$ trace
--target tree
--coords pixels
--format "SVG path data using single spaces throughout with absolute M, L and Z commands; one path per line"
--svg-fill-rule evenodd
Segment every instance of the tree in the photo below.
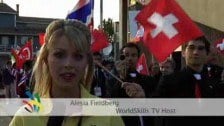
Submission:
M 102 27 L 105 32 L 108 36 L 109 41 L 112 42 L 114 41 L 114 31 L 113 20 L 110 18 L 109 17 L 106 21 L 104 18 L 103 23 L 103 27 Z

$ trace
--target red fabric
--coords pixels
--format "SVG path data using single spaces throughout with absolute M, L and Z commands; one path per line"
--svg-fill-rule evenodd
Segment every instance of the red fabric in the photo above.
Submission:
M 146 59 L 145 54 L 143 53 L 138 60 L 137 64 L 136 65 L 136 70 L 141 74 L 146 75 L 150 75 L 149 72 Z
M 201 91 L 200 87 L 198 83 L 196 83 L 195 88 L 195 97 L 197 98 L 201 98 Z
M 18 68 L 22 68 L 23 65 L 26 60 L 31 60 L 32 58 L 32 43 L 33 42 L 29 41 L 18 51 L 20 52 L 16 53 L 17 52 L 13 49 L 11 50 L 12 54 L 15 58 L 16 62 L 16 67 Z
M 91 50 L 93 52 L 98 52 L 109 45 L 109 42 L 107 36 L 104 32 L 103 30 L 98 30 L 94 29 L 92 33 L 93 41 L 92 39 Z
M 45 33 L 39 33 L 39 44 L 42 46 L 44 43 L 44 39 Z
M 144 42 L 145 46 L 149 49 L 158 61 L 161 62 L 165 60 L 176 48 L 184 43 L 201 36 L 203 36 L 203 34 L 200 30 L 191 20 L 178 4 L 173 0 L 152 0 L 149 4 L 144 7 L 136 17 L 137 21 L 142 24 L 145 30 L 144 35 Z M 158 28 L 156 24 L 155 23 L 162 21 L 160 17 L 160 19 L 156 18 L 157 20 L 155 21 L 155 18 L 153 18 L 154 22 L 148 20 L 153 17 L 154 14 L 155 16 L 155 12 L 161 16 L 162 16 L 162 19 L 169 19 L 172 17 L 173 20 L 175 16 L 175 20 L 173 24 L 171 25 L 167 25 L 171 22 L 166 20 L 168 22 L 164 23 L 160 23 L 161 28 L 167 27 L 165 28 L 170 30 L 172 29 L 168 26 L 172 26 L 177 31 L 175 35 L 171 37 L 168 37 L 168 34 L 163 31 L 159 32 L 155 37 L 151 34 Z

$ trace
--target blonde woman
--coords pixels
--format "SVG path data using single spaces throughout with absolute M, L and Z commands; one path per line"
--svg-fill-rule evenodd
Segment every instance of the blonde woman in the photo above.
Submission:
M 45 44 L 41 48 L 40 53 L 35 64 L 33 69 L 33 73 L 35 81 L 35 87 L 34 92 L 39 94 L 41 97 L 50 98 L 93 98 L 95 97 L 89 94 L 90 85 L 92 81 L 93 71 L 93 62 L 92 53 L 90 52 L 91 36 L 89 29 L 82 23 L 78 21 L 74 20 L 55 20 L 47 27 L 45 37 Z M 101 126 L 124 126 L 122 119 L 119 117 L 112 117 L 108 116 L 104 117 L 97 116 L 91 117 L 92 116 L 85 117 L 87 116 L 80 117 L 76 116 L 72 117 L 28 117 L 15 116 L 11 122 L 9 126 L 88 126 L 92 125 Z

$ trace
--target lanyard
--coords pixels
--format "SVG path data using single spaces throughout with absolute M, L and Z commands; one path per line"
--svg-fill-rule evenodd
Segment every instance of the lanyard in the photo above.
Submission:
M 82 125 L 82 121 L 83 117 L 81 115 L 78 122 L 78 126 L 81 126 Z
M 53 116 L 49 117 L 47 124 L 47 126 L 62 126 L 64 118 L 66 117 L 63 116 Z M 78 125 L 76 126 L 81 126 L 82 124 L 82 118 L 83 118 L 81 115 L 78 121 Z

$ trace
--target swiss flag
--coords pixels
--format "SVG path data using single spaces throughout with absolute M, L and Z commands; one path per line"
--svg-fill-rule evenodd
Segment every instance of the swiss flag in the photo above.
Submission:
M 145 54 L 143 53 L 138 60 L 138 61 L 136 65 L 136 71 L 141 74 L 146 75 L 151 75 L 149 73 L 147 64 Z
M 45 33 L 39 33 L 39 44 L 42 46 L 44 43 L 44 39 Z
M 183 10 L 174 0 L 152 0 L 148 5 L 144 7 L 136 17 L 136 20 L 143 25 L 144 29 L 145 30 L 143 40 L 144 38 L 144 44 L 152 53 L 159 62 L 161 62 L 165 60 L 175 49 L 184 43 L 185 43 L 198 37 L 203 36 L 203 34 L 200 30 Z
M 215 42 L 214 41 L 214 46 L 218 51 L 219 52 L 222 54 L 224 54 L 224 38 L 222 39 L 220 39 Z
M 31 60 L 32 58 L 32 42 L 30 41 L 28 41 L 19 51 L 17 54 L 16 52 L 13 48 L 11 51 L 13 56 L 15 57 L 16 63 L 17 68 L 22 68 L 23 65 L 26 60 Z
M 98 52 L 109 45 L 109 42 L 107 36 L 104 32 L 104 31 L 100 29 L 101 30 L 94 29 L 92 33 L 92 38 L 91 51 L 94 52 Z

